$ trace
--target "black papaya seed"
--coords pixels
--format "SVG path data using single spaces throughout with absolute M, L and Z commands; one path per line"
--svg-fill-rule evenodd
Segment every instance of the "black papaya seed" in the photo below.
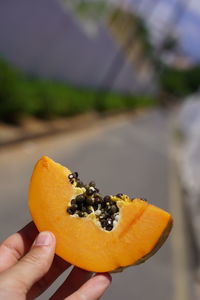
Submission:
M 94 187 L 96 186 L 96 183 L 94 181 L 90 181 L 89 186 Z
M 67 209 L 67 212 L 71 215 L 73 215 L 75 212 L 76 211 L 72 210 L 69 206 Z
M 105 197 L 104 195 L 103 201 L 106 202 L 110 202 L 108 201 L 112 198 L 108 195 L 106 195 Z
M 78 178 L 78 172 L 73 172 L 73 174 L 72 174 L 74 178 Z
M 86 198 L 82 193 L 80 196 L 79 194 L 76 198 L 76 202 L 79 204 L 84 202 Z
M 120 198 L 124 195 L 122 193 L 118 193 L 116 196 L 116 197 Z

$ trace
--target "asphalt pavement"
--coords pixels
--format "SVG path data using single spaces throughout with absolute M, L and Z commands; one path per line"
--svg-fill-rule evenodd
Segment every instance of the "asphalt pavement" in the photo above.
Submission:
M 110 122 L 106 121 L 93 128 L 70 134 L 64 134 L 36 141 L 29 141 L 12 148 L 5 149 L 0 152 L 0 198 L 1 208 L 0 212 L 1 240 L 30 221 L 30 217 L 27 206 L 28 185 L 34 164 L 43 155 L 47 155 L 74 171 L 78 171 L 83 181 L 95 180 L 102 193 L 107 194 L 125 193 L 131 196 L 145 197 L 155 205 L 174 213 L 170 198 L 171 181 L 169 156 L 170 150 L 170 133 L 169 114 L 156 110 L 142 115 L 125 118 L 119 118 Z M 118 274 L 113 274 L 113 284 L 102 299 L 107 300 L 142 300 L 147 298 L 151 300 L 182 300 L 193 299 L 191 295 L 181 299 L 177 290 L 177 276 L 181 282 L 181 272 L 175 272 L 177 252 L 173 250 L 175 243 L 171 241 L 176 239 L 174 232 L 158 253 L 142 265 L 129 268 Z M 50 290 L 47 294 L 40 297 L 41 300 L 47 299 L 52 290 L 64 279 L 65 273 Z

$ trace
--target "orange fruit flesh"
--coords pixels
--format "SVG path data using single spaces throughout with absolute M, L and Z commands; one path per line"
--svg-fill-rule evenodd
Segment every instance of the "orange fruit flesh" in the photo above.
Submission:
M 152 255 L 163 243 L 166 239 L 172 227 L 172 218 L 170 214 L 140 199 L 136 199 L 133 201 L 119 201 L 120 215 L 119 221 L 115 228 L 111 231 L 102 230 L 91 218 L 85 218 L 73 217 L 66 212 L 69 203 L 75 194 L 75 189 L 68 179 L 68 175 L 71 174 L 71 171 L 45 156 L 39 160 L 34 169 L 30 184 L 29 195 L 29 206 L 32 217 L 39 231 L 43 231 L 47 230 L 53 232 L 57 239 L 56 253 L 65 260 L 85 270 L 96 272 L 106 272 L 115 270 L 119 268 L 135 264 Z

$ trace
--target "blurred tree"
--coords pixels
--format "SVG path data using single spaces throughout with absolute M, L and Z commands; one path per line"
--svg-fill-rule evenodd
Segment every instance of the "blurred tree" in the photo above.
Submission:
M 178 45 L 179 45 L 177 38 L 171 35 L 168 35 L 164 40 L 162 43 L 161 48 L 162 51 L 174 51 L 176 50 Z
M 102 19 L 106 17 L 109 13 L 109 9 L 111 5 L 110 1 L 102 0 L 60 0 L 63 4 L 72 9 L 76 15 L 78 17 L 81 19 L 86 21 L 91 20 L 97 23 Z
M 162 85 L 162 90 L 170 96 L 174 96 L 180 98 L 184 97 L 185 96 L 198 91 L 200 86 L 200 66 L 196 66 L 186 70 L 179 70 L 172 67 L 166 66 L 165 65 L 162 73 L 160 77 L 161 87 Z
M 132 51 L 135 48 L 136 44 L 140 44 L 140 51 L 141 55 L 146 55 L 150 56 L 152 52 L 152 45 L 151 45 L 149 32 L 145 23 L 141 17 L 137 16 L 132 12 L 123 10 L 119 7 L 114 9 L 110 15 L 109 20 L 109 26 L 114 34 L 122 45 L 124 50 L 126 51 L 132 47 Z
M 124 66 L 124 62 L 120 59 L 122 52 L 124 53 L 132 67 L 135 72 L 137 79 L 133 82 L 137 90 L 137 85 L 141 84 L 141 81 L 145 82 L 148 85 L 151 80 L 152 73 L 154 68 L 151 57 L 152 55 L 152 47 L 150 42 L 150 38 L 148 30 L 145 24 L 141 18 L 137 16 L 131 11 L 125 10 L 118 6 L 113 8 L 107 21 L 107 25 L 115 39 L 120 46 L 119 50 L 115 55 L 112 60 L 109 67 L 107 68 L 107 72 L 104 77 L 105 82 L 109 81 L 109 82 L 114 84 L 115 80 L 118 76 Z M 156 81 L 152 82 L 152 87 L 155 86 L 155 82 Z

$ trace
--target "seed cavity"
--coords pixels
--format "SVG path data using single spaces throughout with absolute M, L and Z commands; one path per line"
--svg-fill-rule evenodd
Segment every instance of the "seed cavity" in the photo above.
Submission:
M 117 203 L 119 201 L 126 201 L 128 198 L 130 202 L 130 200 L 126 194 L 119 193 L 115 196 L 108 195 L 104 196 L 101 195 L 94 181 L 90 181 L 88 185 L 85 185 L 79 178 L 78 172 L 74 172 L 68 175 L 68 178 L 70 182 L 78 192 L 77 193 L 78 195 L 73 197 L 70 202 L 68 208 L 67 206 L 66 212 L 74 217 L 85 218 L 91 215 L 97 226 L 106 231 L 112 231 L 116 227 L 119 222 L 120 216 L 120 209 Z M 135 198 L 131 199 L 132 202 Z M 145 201 L 146 199 L 141 199 Z

